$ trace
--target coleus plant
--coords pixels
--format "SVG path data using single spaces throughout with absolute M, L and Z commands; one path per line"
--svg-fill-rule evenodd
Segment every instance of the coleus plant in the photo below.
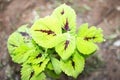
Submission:
M 18 30 L 11 34 L 8 40 L 8 50 L 13 61 L 22 65 L 21 72 L 21 79 L 24 80 L 45 80 L 47 74 L 48 75 L 58 78 L 59 78 L 59 75 L 63 72 L 69 76 L 72 76 L 73 78 L 77 78 L 78 75 L 83 71 L 85 63 L 85 58 L 89 56 L 94 53 L 98 48 L 96 44 L 94 43 L 104 41 L 102 31 L 102 29 L 98 28 L 97 30 L 97 28 L 93 26 L 89 28 L 87 23 L 82 24 L 79 28 L 77 33 L 76 30 L 76 15 L 74 11 L 71 7 L 66 5 L 67 4 L 62 4 L 62 5 L 55 9 L 51 15 L 44 18 L 40 18 L 40 19 L 35 21 L 31 28 L 26 27 L 29 25 L 24 25 L 19 28 Z

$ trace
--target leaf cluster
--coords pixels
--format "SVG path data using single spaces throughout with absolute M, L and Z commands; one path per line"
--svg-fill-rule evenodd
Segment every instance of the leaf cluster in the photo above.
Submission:
M 62 4 L 62 5 L 55 9 L 51 15 L 44 18 L 41 18 L 34 23 L 31 28 L 28 28 L 27 25 L 24 25 L 20 27 L 20 28 L 10 35 L 9 39 L 8 40 L 8 49 L 13 61 L 22 65 L 21 72 L 21 79 L 24 80 L 45 80 L 46 76 L 47 75 L 54 76 L 52 77 L 59 78 L 61 73 L 63 72 L 69 76 L 71 76 L 75 78 L 83 71 L 85 63 L 85 58 L 89 56 L 95 52 L 98 48 L 96 44 L 94 43 L 98 42 L 102 42 L 104 40 L 103 37 L 102 30 L 93 26 L 89 28 L 87 23 L 83 24 L 79 27 L 77 34 L 76 31 L 76 16 L 75 12 L 71 7 L 66 5 L 67 4 Z

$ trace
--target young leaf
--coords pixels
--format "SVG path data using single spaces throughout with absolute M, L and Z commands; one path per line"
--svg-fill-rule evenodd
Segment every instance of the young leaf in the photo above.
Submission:
M 102 29 L 100 28 L 97 29 L 95 26 L 93 26 L 88 29 L 88 24 L 86 23 L 84 24 L 82 24 L 79 29 L 78 32 L 78 37 L 80 37 L 87 41 L 96 42 L 103 42 L 104 40 L 102 32 Z
M 94 42 L 98 42 L 99 43 L 104 41 L 105 39 L 103 37 L 103 33 L 102 35 L 103 30 L 100 28 L 98 28 L 95 34 L 95 37 Z
M 23 80 L 45 80 L 46 77 L 44 73 L 43 72 L 37 75 L 36 76 L 34 69 L 33 71 L 32 65 L 24 64 L 22 65 L 21 74 L 22 75 L 21 78 Z
M 51 62 L 50 61 L 47 65 L 47 69 L 52 70 L 54 70 L 53 66 Z
M 85 37 L 87 35 L 86 32 L 87 30 L 88 32 L 88 23 L 85 23 L 81 25 L 78 30 L 78 37 Z
M 60 61 L 57 59 L 53 57 L 51 57 L 51 59 L 52 65 L 56 74 L 60 74 L 61 72 Z
M 34 72 L 31 66 L 29 65 L 23 65 L 21 71 L 21 80 L 30 80 L 30 79 L 33 75 Z
M 65 36 L 63 35 L 62 34 L 61 25 L 57 18 L 50 16 L 48 16 L 44 18 L 36 21 L 33 25 L 31 29 L 31 33 L 32 37 L 36 42 L 37 43 L 41 46 L 46 48 L 50 48 L 54 47 L 59 43 L 64 40 Z
M 48 56 L 49 55 L 41 52 L 36 52 L 38 53 L 33 53 L 35 54 L 31 56 L 26 62 L 26 63 L 35 65 L 40 63 L 44 61 Z
M 10 54 L 10 55 L 12 58 L 12 60 L 18 63 L 22 63 L 27 60 L 27 59 L 30 55 L 34 53 L 37 47 L 29 34 L 29 28 L 28 30 L 27 25 L 24 25 L 20 27 L 16 32 L 12 33 L 8 40 L 7 47 L 8 45 L 8 50 Z
M 41 72 L 45 70 L 46 66 L 48 63 L 50 59 L 48 57 L 42 62 L 41 62 L 38 64 L 32 66 L 35 72 L 35 75 L 37 75 L 41 73 Z
M 66 74 L 69 76 L 73 76 L 71 77 L 77 78 L 78 75 L 82 72 L 84 68 L 84 64 L 85 62 L 83 57 L 77 52 L 76 51 L 72 57 L 73 58 L 65 62 L 62 60 L 61 61 L 61 68 L 64 73 L 65 71 L 65 75 Z
M 78 49 L 80 53 L 87 55 L 92 54 L 95 50 L 96 52 L 97 47 L 98 49 L 97 45 L 92 42 L 87 41 L 82 39 L 79 37 L 77 39 L 77 49 Z
M 98 30 L 96 27 L 92 26 L 92 27 L 88 29 L 88 24 L 86 23 L 87 24 L 82 24 L 79 29 L 78 31 L 77 42 L 77 49 L 78 49 L 80 53 L 84 54 L 89 55 L 96 51 L 98 47 L 97 46 L 97 45 L 93 43 L 98 42 L 102 42 L 104 40 L 103 37 L 102 31 L 99 27 Z
M 38 76 L 34 76 L 29 80 L 46 80 L 46 76 L 43 72 L 37 75 Z
M 52 70 L 46 70 L 47 75 L 52 78 L 54 79 L 52 80 L 56 79 L 59 79 L 60 77 L 61 76 L 57 74 Z
M 22 63 L 26 61 L 28 60 L 26 59 L 30 58 L 28 57 L 32 55 L 30 54 L 36 53 L 35 50 L 33 50 L 25 49 L 25 46 L 21 46 L 20 48 L 16 49 L 14 53 L 16 54 L 14 55 L 10 55 L 12 56 L 12 60 L 18 63 Z M 24 49 L 26 51 L 21 50 Z M 22 51 L 24 52 L 21 52 Z M 18 53 L 18 54 L 17 55 L 17 53 Z
M 74 10 L 69 6 L 68 6 L 65 4 L 64 4 L 60 6 L 53 11 L 52 16 L 54 16 L 58 18 L 62 26 L 61 25 L 63 32 L 67 32 L 68 30 L 71 34 L 75 34 L 76 30 L 76 14 Z
M 76 46 L 75 41 L 75 37 L 71 37 L 71 38 L 62 42 L 55 47 L 55 49 L 58 54 L 63 60 L 67 60 L 73 53 L 75 49 L 75 44 Z

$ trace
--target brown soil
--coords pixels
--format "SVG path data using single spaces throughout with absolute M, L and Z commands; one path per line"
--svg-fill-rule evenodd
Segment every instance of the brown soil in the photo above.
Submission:
M 117 46 L 113 45 L 113 43 L 120 39 L 120 0 L 60 0 L 62 1 L 56 0 L 57 1 L 51 0 L 0 0 L 0 80 L 20 80 L 20 75 L 19 71 L 20 69 L 20 65 L 13 63 L 11 59 L 7 50 L 7 40 L 10 34 L 17 29 L 20 25 L 25 24 L 32 24 L 34 19 L 38 17 L 36 16 L 43 17 L 50 14 L 52 14 L 51 13 L 55 7 L 56 7 L 61 3 L 66 3 L 73 7 L 77 13 L 77 27 L 79 27 L 79 25 L 85 22 L 88 22 L 90 26 L 91 25 L 94 25 L 98 27 L 100 27 L 104 30 L 103 34 L 104 33 L 106 40 L 104 43 L 100 44 L 99 45 L 100 48 L 95 55 L 87 60 L 86 62 L 87 62 L 85 70 L 77 79 L 78 80 L 120 80 L 120 46 Z M 94 64 L 95 59 L 92 57 L 96 56 L 101 60 L 101 63 L 98 63 Z M 63 75 L 60 80 L 72 80 L 72 79 Z M 95 68 L 95 70 L 90 70 L 86 73 L 87 70 L 92 68 L 91 67 Z M 89 68 L 90 67 L 86 67 L 91 65 L 91 64 L 93 65 Z M 84 7 L 87 5 L 88 8 Z M 94 67 L 97 65 L 98 65 L 98 67 Z M 38 15 L 36 14 L 39 13 Z M 93 60 L 93 64 L 92 62 Z

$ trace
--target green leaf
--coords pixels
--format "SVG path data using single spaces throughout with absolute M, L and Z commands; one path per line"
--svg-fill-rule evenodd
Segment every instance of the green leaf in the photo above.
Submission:
M 75 78 L 77 78 L 78 75 L 82 72 L 84 68 L 84 64 L 85 62 L 83 57 L 77 52 L 76 51 L 72 57 L 73 58 L 69 60 L 65 62 L 66 61 L 61 60 L 61 68 L 63 72 L 69 76 L 71 76 Z
M 60 6 L 53 11 L 52 16 L 54 16 L 58 18 L 62 26 L 61 25 L 63 32 L 67 32 L 68 30 L 71 34 L 75 34 L 76 30 L 76 14 L 74 10 L 69 6 L 65 4 L 64 4 Z
M 53 78 L 53 80 L 55 79 L 59 79 L 60 77 L 61 76 L 57 74 L 52 70 L 46 70 L 47 75 L 51 78 Z
M 78 37 L 77 40 L 77 49 L 78 49 L 80 53 L 87 55 L 89 55 L 96 51 L 98 47 L 97 46 L 97 45 L 92 42 L 81 39 L 83 38 Z
M 40 75 L 34 76 L 29 80 L 46 80 L 46 76 L 43 72 L 39 74 Z
M 34 69 L 33 71 L 32 65 L 24 64 L 22 66 L 21 73 L 22 77 L 21 75 L 21 80 L 47 80 L 45 79 L 46 77 L 46 76 L 43 72 L 39 74 L 36 75 Z
M 70 39 L 68 39 L 62 42 L 55 47 L 55 49 L 58 54 L 63 60 L 67 60 L 73 53 L 75 49 L 75 44 L 76 46 L 75 41 L 75 37 L 73 36 L 71 36 Z
M 102 37 L 104 37 L 102 33 L 104 31 L 100 28 L 98 28 L 95 34 L 96 39 L 95 37 L 94 42 L 99 42 L 99 43 L 104 41 L 106 40 Z
M 47 69 L 52 70 L 54 70 L 53 66 L 51 62 L 50 61 L 47 65 Z
M 27 25 L 22 25 L 24 26 L 21 26 L 18 30 L 11 34 L 8 40 L 7 46 L 8 48 L 8 52 L 9 50 L 10 55 L 12 58 L 12 60 L 18 63 L 22 63 L 27 60 L 30 55 L 34 53 L 37 48 L 36 44 L 34 42 L 29 34 L 29 28 L 28 30 Z
M 32 66 L 35 72 L 35 75 L 37 75 L 41 73 L 41 72 L 45 70 L 46 66 L 48 63 L 50 59 L 48 57 L 42 62 L 41 62 L 38 64 Z
M 81 25 L 78 30 L 78 37 L 85 37 L 87 35 L 86 32 L 87 30 L 88 32 L 88 23 L 85 23 Z
M 84 24 L 82 24 L 79 29 L 78 31 L 77 40 L 77 49 L 78 49 L 80 53 L 87 55 L 89 55 L 96 51 L 98 48 L 96 44 L 93 43 L 97 42 L 101 42 L 104 41 L 103 34 L 102 33 L 102 29 L 98 28 L 98 29 L 94 26 L 93 26 L 89 28 L 88 29 L 88 24 L 86 23 Z
M 31 74 L 33 71 L 32 67 L 29 65 L 23 65 L 21 71 L 21 80 L 30 80 Z
M 61 25 L 57 18 L 50 16 L 48 16 L 46 17 L 36 21 L 33 25 L 31 29 L 31 33 L 32 37 L 36 42 L 38 44 L 43 47 L 47 48 L 51 48 L 54 47 L 59 43 L 64 40 L 65 36 L 66 35 L 62 35 Z
M 61 72 L 60 61 L 57 59 L 53 57 L 51 57 L 51 61 L 55 72 L 56 74 L 60 74 Z
M 41 52 L 37 52 L 39 53 L 36 53 L 29 58 L 26 62 L 26 63 L 35 65 L 41 63 L 39 62 L 43 62 L 48 56 L 49 55 Z
M 77 37 L 80 37 L 84 39 L 85 40 L 93 42 L 103 42 L 104 40 L 102 32 L 103 30 L 100 28 L 97 29 L 95 26 L 93 26 L 89 28 L 88 29 L 88 24 L 86 23 L 84 24 L 82 24 L 78 30 L 78 33 Z
M 14 62 L 17 62 L 17 63 L 22 63 L 24 62 L 27 61 L 28 58 L 29 58 L 29 56 L 31 56 L 31 54 L 35 53 L 35 51 L 34 50 L 29 50 L 27 49 L 25 50 L 25 47 L 23 47 L 21 46 L 21 47 L 15 50 L 14 54 L 15 53 L 15 55 L 12 55 L 12 59 Z M 23 51 L 22 53 L 21 51 Z M 24 49 L 24 50 L 21 49 Z M 19 49 L 19 50 L 18 50 Z M 25 51 L 24 50 L 25 50 Z M 18 53 L 18 54 L 17 54 Z

